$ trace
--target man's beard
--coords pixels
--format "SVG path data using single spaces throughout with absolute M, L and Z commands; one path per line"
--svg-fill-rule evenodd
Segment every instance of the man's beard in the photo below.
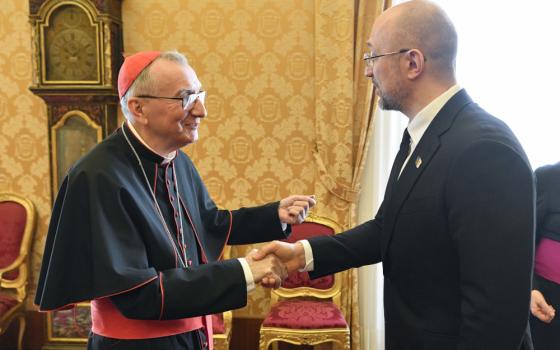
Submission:
M 402 103 L 404 96 L 402 96 L 402 93 L 397 92 L 392 94 L 388 94 L 387 92 L 381 90 L 378 83 L 374 81 L 374 85 L 376 90 L 379 97 L 378 102 L 379 107 L 384 110 L 391 110 L 398 111 L 402 112 Z M 398 87 L 394 90 L 399 91 L 403 90 Z
M 401 107 L 400 102 L 397 101 L 388 96 L 380 95 L 378 103 L 380 108 L 384 110 L 388 110 L 401 111 Z

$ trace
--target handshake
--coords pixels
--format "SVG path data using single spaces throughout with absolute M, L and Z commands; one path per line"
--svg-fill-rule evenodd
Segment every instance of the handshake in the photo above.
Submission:
M 283 280 L 287 278 L 288 274 L 305 267 L 306 262 L 304 249 L 302 243 L 298 242 L 294 244 L 277 241 L 272 241 L 259 249 L 255 249 L 248 254 L 245 258 L 250 268 L 253 275 L 254 282 L 269 288 L 279 288 Z M 283 199 L 279 202 L 278 213 L 280 221 L 285 224 L 301 224 L 305 219 L 309 210 L 316 204 L 315 195 L 293 195 Z
M 304 249 L 302 243 L 298 242 L 293 244 L 279 241 L 273 241 L 258 249 L 252 250 L 245 258 L 252 272 L 255 283 L 259 283 L 264 287 L 278 289 L 281 285 L 282 281 L 286 279 L 289 274 L 297 270 L 305 267 L 306 262 Z

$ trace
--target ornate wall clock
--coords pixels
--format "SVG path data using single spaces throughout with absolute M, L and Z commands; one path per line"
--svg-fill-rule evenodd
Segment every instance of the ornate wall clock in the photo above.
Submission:
M 30 20 L 32 27 L 33 73 L 31 91 L 46 101 L 49 132 L 49 146 L 51 165 L 51 192 L 54 199 L 63 178 L 72 164 L 116 128 L 118 103 L 117 82 L 118 70 L 122 63 L 122 37 L 121 0 L 29 0 Z M 89 305 L 81 302 L 75 309 L 49 313 L 47 317 L 47 343 L 43 349 L 85 349 L 90 326 Z
M 33 82 L 30 90 L 44 99 L 48 109 L 49 143 L 50 150 L 53 199 L 58 190 L 61 180 L 71 165 L 98 142 L 116 128 L 118 100 L 116 85 L 118 70 L 122 62 L 122 41 L 121 0 L 29 0 L 30 18 L 32 26 L 33 68 Z
M 71 83 L 84 85 L 99 84 L 101 71 L 98 38 L 99 34 L 97 26 L 91 22 L 86 12 L 77 6 L 69 5 L 62 5 L 52 13 L 48 26 L 40 27 L 42 33 L 38 33 L 45 39 L 42 43 L 45 55 L 42 57 L 43 81 L 48 84 L 65 83 Z

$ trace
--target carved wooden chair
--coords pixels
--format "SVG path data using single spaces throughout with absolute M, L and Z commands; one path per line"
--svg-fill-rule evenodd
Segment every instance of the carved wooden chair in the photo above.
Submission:
M 337 274 L 325 276 L 311 281 L 308 272 L 294 272 L 282 283 L 282 287 L 271 292 L 271 309 L 266 316 L 260 329 L 260 350 L 266 350 L 272 344 L 279 341 L 301 345 L 314 345 L 322 343 L 331 342 L 338 344 L 342 349 L 350 350 L 350 332 L 348 324 L 340 307 L 341 280 Z M 342 230 L 337 223 L 329 219 L 310 215 L 303 224 L 292 226 L 292 235 L 285 241 L 292 242 L 320 235 L 332 235 Z
M 213 336 L 214 350 L 228 350 L 231 338 L 232 320 L 232 311 L 227 311 L 222 313 L 212 315 L 212 322 Z M 231 254 L 231 247 L 226 245 L 223 256 L 223 259 L 229 259 Z
M 12 320 L 19 319 L 18 350 L 22 350 L 22 342 L 25 329 L 25 302 L 27 294 L 26 286 L 28 281 L 29 257 L 35 221 L 35 211 L 32 203 L 28 200 L 13 194 L 0 193 L 0 334 L 6 331 Z

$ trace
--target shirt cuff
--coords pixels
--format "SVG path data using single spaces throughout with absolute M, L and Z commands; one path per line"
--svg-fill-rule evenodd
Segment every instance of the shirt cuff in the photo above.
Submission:
M 283 232 L 285 232 L 287 228 L 287 223 L 281 222 L 281 227 Z
M 312 248 L 308 240 L 301 240 L 297 242 L 301 243 L 304 249 L 305 259 L 305 266 L 304 268 L 299 270 L 301 272 L 309 272 L 314 270 L 314 262 Z
M 247 293 L 248 293 L 255 289 L 255 284 L 253 275 L 251 271 L 250 267 L 245 258 L 237 258 L 240 263 L 243 269 L 244 274 L 247 288 Z

